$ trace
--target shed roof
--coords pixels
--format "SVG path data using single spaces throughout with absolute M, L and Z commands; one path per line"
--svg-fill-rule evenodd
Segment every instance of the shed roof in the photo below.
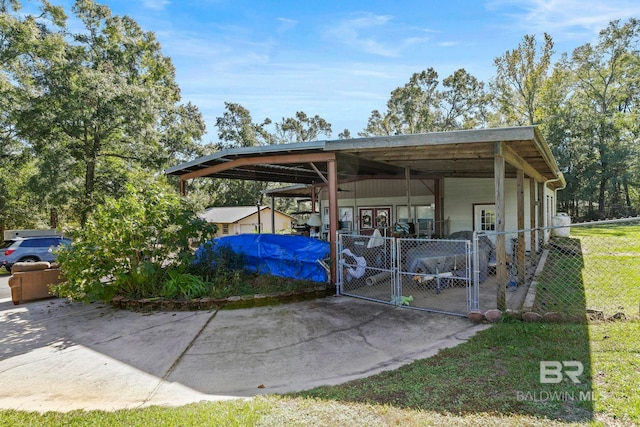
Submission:
M 257 211 L 257 206 L 236 206 L 232 207 L 213 207 L 207 209 L 199 215 L 201 218 L 213 223 L 235 223 L 256 213 Z M 260 212 L 270 208 L 267 206 L 260 206 Z M 277 210 L 276 212 L 291 218 L 291 216 Z

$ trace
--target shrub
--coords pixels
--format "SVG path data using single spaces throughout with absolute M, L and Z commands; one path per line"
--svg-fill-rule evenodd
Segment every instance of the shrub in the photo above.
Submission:
M 216 232 L 215 226 L 199 218 L 165 182 L 154 181 L 140 189 L 128 184 L 124 196 L 118 199 L 110 198 L 97 208 L 83 228 L 71 232 L 73 243 L 69 247 L 61 249 L 57 256 L 66 280 L 55 288 L 58 293 L 71 299 L 86 301 L 102 300 L 107 301 L 117 294 L 138 298 L 160 296 L 169 271 L 176 270 L 181 271 L 194 261 L 190 243 L 210 239 Z M 175 287 L 180 280 L 178 276 L 169 277 Z M 182 289 L 191 292 L 192 285 Z
M 170 270 L 168 273 L 168 278 L 162 287 L 160 294 L 164 299 L 192 299 L 205 296 L 209 291 L 207 284 L 199 277 L 195 275 L 181 272 L 177 270 Z

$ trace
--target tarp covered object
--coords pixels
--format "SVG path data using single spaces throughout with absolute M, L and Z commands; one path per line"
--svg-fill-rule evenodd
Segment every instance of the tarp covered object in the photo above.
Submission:
M 208 249 L 215 251 L 221 247 L 227 247 L 236 253 L 243 254 L 245 258 L 245 271 L 267 274 L 282 277 L 320 282 L 328 281 L 326 271 L 316 260 L 329 257 L 330 249 L 329 243 L 318 239 L 300 236 L 269 234 L 241 234 L 212 239 L 213 245 L 204 244 L 196 251 L 196 259 L 202 259 L 204 251 Z

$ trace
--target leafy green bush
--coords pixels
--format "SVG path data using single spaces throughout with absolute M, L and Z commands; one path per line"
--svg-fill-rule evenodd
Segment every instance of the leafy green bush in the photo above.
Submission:
M 168 273 L 168 278 L 162 287 L 160 295 L 166 299 L 190 299 L 199 298 L 207 295 L 209 288 L 205 282 L 199 277 L 195 275 L 181 272 L 177 270 L 170 270 Z
M 108 198 L 89 219 L 83 228 L 70 232 L 73 244 L 60 250 L 57 257 L 66 280 L 55 288 L 59 295 L 76 300 L 89 301 L 100 300 L 107 301 L 118 294 L 133 298 L 156 297 L 173 287 L 180 290 L 175 294 L 185 296 L 194 292 L 193 281 L 186 285 L 177 273 L 172 277 L 167 275 L 172 271 L 182 272 L 194 260 L 190 244 L 210 239 L 216 232 L 216 226 L 200 219 L 164 181 L 155 181 L 143 184 L 138 189 L 128 184 L 124 197 L 118 198 Z M 167 278 L 170 284 L 164 289 Z

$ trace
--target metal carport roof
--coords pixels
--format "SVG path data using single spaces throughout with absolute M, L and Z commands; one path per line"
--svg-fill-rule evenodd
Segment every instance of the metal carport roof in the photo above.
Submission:
M 558 189 L 564 185 L 564 179 L 549 149 L 535 126 L 466 130 L 325 141 L 316 141 L 254 147 L 230 148 L 166 169 L 165 174 L 178 176 L 183 180 L 201 177 L 209 177 L 303 184 L 321 184 L 327 174 L 326 153 L 333 153 L 337 164 L 338 181 L 368 177 L 403 176 L 407 167 L 412 175 L 427 178 L 460 177 L 494 177 L 494 157 L 501 154 L 506 160 L 505 177 L 515 177 L 518 168 L 540 182 L 549 182 Z

